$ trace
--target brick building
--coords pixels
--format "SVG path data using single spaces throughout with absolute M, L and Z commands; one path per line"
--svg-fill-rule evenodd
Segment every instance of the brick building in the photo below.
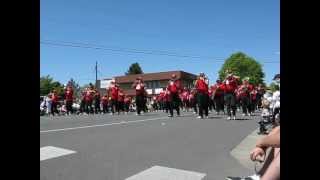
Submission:
M 120 88 L 124 90 L 124 92 L 130 96 L 135 96 L 135 90 L 131 87 L 136 78 L 141 76 L 146 86 L 146 90 L 148 94 L 149 97 L 153 95 L 159 94 L 162 89 L 166 87 L 168 82 L 171 78 L 171 74 L 176 74 L 177 79 L 179 79 L 184 87 L 188 87 L 189 88 L 193 87 L 193 84 L 197 77 L 196 75 L 182 71 L 170 71 L 166 72 L 148 73 L 142 74 L 128 75 L 122 76 L 118 76 L 114 77 L 115 81 L 120 85 Z

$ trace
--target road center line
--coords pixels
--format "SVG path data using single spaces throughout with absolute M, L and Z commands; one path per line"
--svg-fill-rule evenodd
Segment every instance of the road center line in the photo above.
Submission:
M 108 126 L 115 125 L 126 124 L 142 122 L 158 120 L 165 119 L 169 119 L 169 117 L 158 117 L 160 118 L 145 119 L 141 120 L 129 121 L 123 121 L 115 123 L 99 124 L 97 125 L 83 126 L 68 128 L 57 129 L 47 130 L 40 131 L 40 133 L 56 132 L 72 130 L 79 129 L 89 128 L 93 127 L 97 127 Z M 183 115 L 180 117 L 191 116 L 189 115 Z

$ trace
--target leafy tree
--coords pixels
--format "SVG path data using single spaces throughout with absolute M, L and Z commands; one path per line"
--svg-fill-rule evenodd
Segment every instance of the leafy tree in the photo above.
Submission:
M 219 78 L 224 80 L 227 74 L 226 70 L 227 71 L 231 71 L 242 79 L 249 77 L 249 82 L 255 85 L 260 84 L 258 83 L 264 84 L 264 83 L 263 79 L 265 75 L 263 71 L 262 72 L 262 68 L 261 64 L 254 59 L 241 52 L 238 52 L 233 54 L 227 59 L 226 59 L 222 67 L 219 72 Z
M 58 95 L 62 95 L 63 93 L 63 86 L 60 82 L 52 80 L 54 79 L 48 75 L 46 76 L 40 77 L 40 95 L 44 96 L 45 95 L 46 95 L 52 91 L 52 90 L 56 90 L 58 94 Z
M 132 64 L 131 65 L 128 70 L 125 74 L 125 75 L 138 74 L 143 74 L 143 72 L 139 64 L 137 62 Z

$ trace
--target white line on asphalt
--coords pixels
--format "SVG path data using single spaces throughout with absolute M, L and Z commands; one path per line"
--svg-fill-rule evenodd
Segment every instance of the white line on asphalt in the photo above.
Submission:
M 151 121 L 163 119 L 169 119 L 169 117 L 160 117 L 158 118 L 146 119 L 142 120 L 130 121 L 123 121 L 116 123 L 101 124 L 88 126 L 83 126 L 68 128 L 57 129 L 47 130 L 40 131 L 40 133 L 56 132 L 63 131 L 79 129 L 81 129 L 93 127 L 110 126 L 112 125 L 127 124 L 141 122 Z M 180 117 L 191 116 L 189 115 L 183 115 Z
M 165 180 L 201 180 L 207 175 L 204 173 L 202 173 L 184 170 L 171 168 L 159 166 L 153 166 L 153 167 L 134 175 L 130 177 L 125 179 L 126 180 Z
M 77 152 L 70 150 L 56 147 L 50 146 L 46 146 L 41 148 L 40 149 L 40 161 L 41 161 L 54 158 L 67 155 L 72 154 Z

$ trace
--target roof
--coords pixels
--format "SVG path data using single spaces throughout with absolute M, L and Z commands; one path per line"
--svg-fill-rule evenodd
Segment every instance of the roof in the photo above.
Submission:
M 118 76 L 114 77 L 117 83 L 130 83 L 135 81 L 137 77 L 142 77 L 143 81 L 162 80 L 167 80 L 171 79 L 171 75 L 176 73 L 177 79 L 185 78 L 188 79 L 195 79 L 196 77 L 196 75 L 182 71 L 169 71 L 167 72 L 148 73 L 142 74 L 138 74 L 122 76 Z

